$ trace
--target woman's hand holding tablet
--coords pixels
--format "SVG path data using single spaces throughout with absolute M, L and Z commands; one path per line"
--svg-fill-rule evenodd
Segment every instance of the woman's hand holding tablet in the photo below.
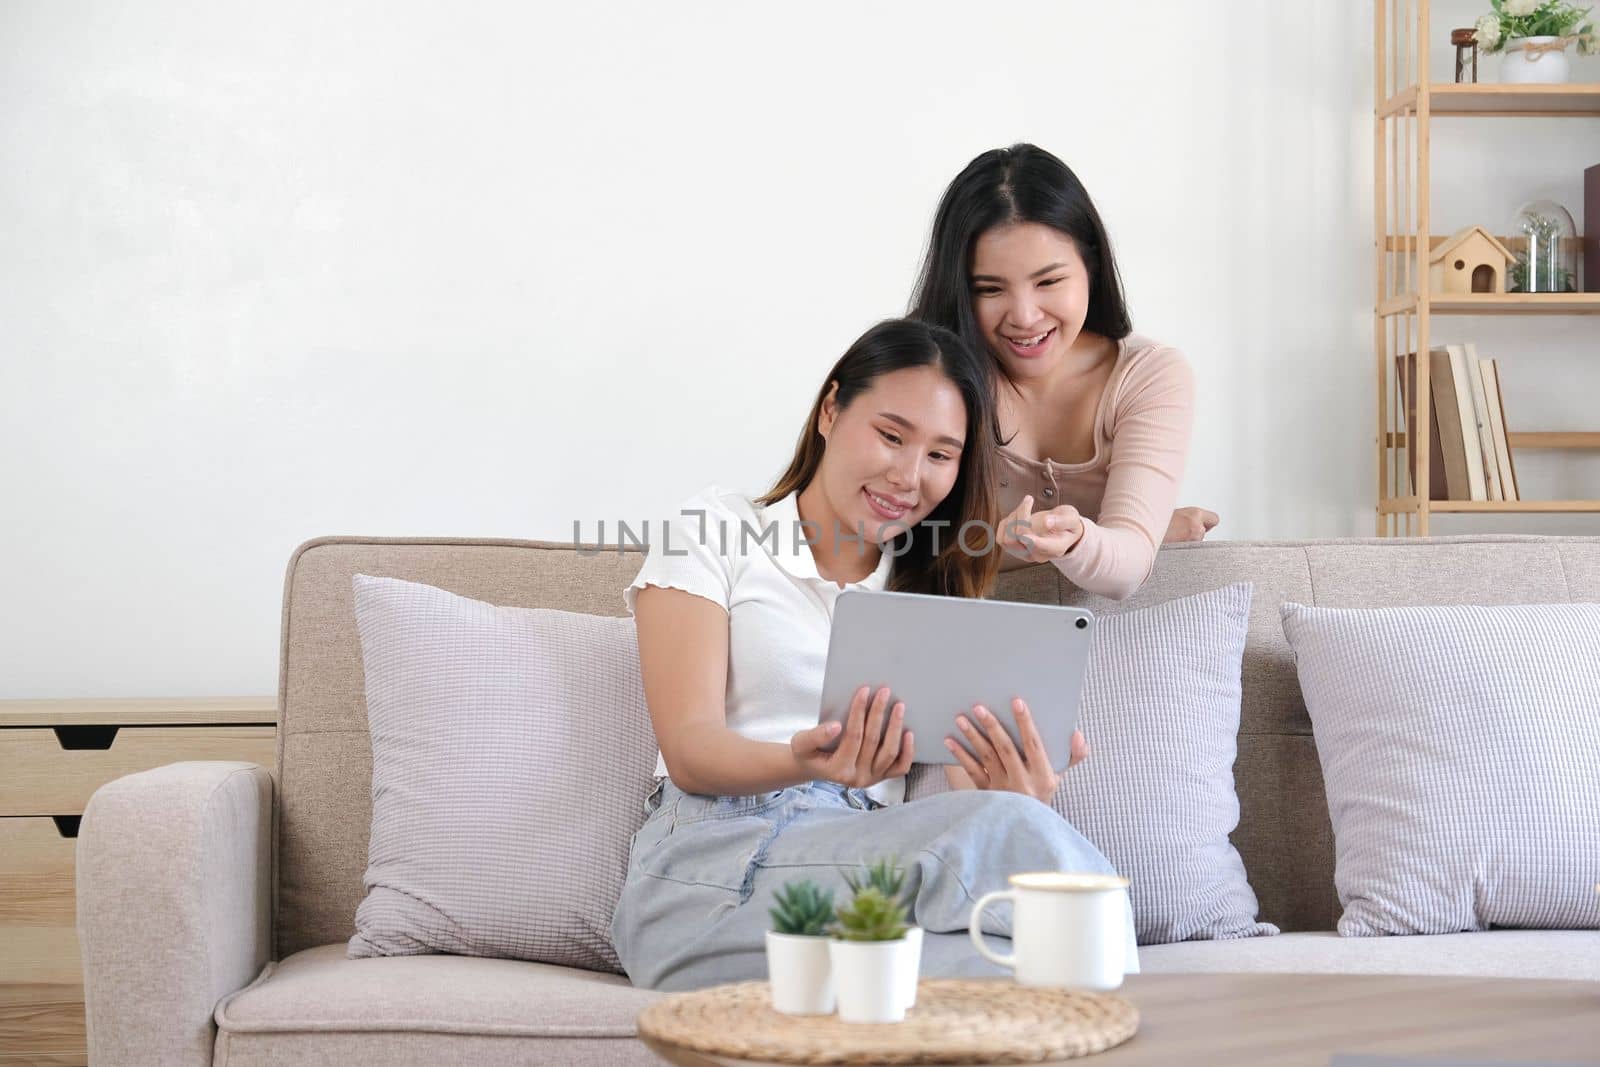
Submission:
M 790 742 L 797 764 L 814 779 L 821 779 L 854 788 L 865 788 L 884 780 L 900 777 L 908 772 L 914 760 L 914 737 L 903 728 L 905 705 L 900 701 L 889 707 L 891 690 L 884 686 L 874 694 L 868 686 L 862 686 L 854 692 L 844 722 L 831 721 L 797 732 Z
M 944 745 L 956 759 L 974 788 L 1020 792 L 1048 803 L 1060 785 L 1062 772 L 1082 761 L 1088 755 L 1088 745 L 1081 732 L 1074 730 L 1071 737 L 1069 762 L 1059 771 L 1052 767 L 1027 703 L 1019 698 L 1012 701 L 1012 711 L 1022 743 L 1020 751 L 993 713 L 981 704 L 974 706 L 971 716 L 959 715 L 956 723 L 967 743 L 965 747 L 952 737 L 945 737 Z
M 902 727 L 927 739 L 953 740 L 961 753 L 944 744 L 925 744 L 913 761 L 961 766 L 977 787 L 986 781 L 1003 783 L 997 787 L 1040 795 L 1053 775 L 1074 763 L 1082 737 L 1073 737 L 1094 625 L 1092 613 L 1081 608 L 954 597 L 848 590 L 836 599 L 819 711 L 819 724 L 838 723 L 849 729 L 849 716 L 862 701 L 861 686 L 892 687 L 891 694 L 879 697 L 890 713 L 896 730 Z M 861 719 L 866 737 L 887 740 L 880 731 L 889 723 L 890 714 Z M 823 735 L 819 752 L 838 745 L 841 731 Z

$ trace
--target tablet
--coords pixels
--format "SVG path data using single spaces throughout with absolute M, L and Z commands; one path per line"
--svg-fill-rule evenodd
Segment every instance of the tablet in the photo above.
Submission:
M 890 707 L 899 700 L 905 703 L 904 725 L 916 736 L 916 763 L 958 763 L 942 740 L 951 735 L 967 747 L 955 718 L 981 703 L 997 717 L 1020 748 L 1011 702 L 1018 696 L 1028 703 L 1054 771 L 1067 767 L 1095 621 L 1091 612 L 1079 608 L 922 594 L 847 590 L 836 598 L 818 722 L 845 721 L 853 693 L 863 685 L 892 688 Z

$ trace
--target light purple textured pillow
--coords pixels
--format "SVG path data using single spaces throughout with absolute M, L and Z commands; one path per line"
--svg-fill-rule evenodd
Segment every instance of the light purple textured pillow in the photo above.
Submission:
M 1233 775 L 1240 715 L 1242 658 L 1248 629 L 1252 585 L 1242 583 L 1148 607 L 1098 617 L 1080 708 L 1080 728 L 1092 747 L 1089 758 L 1066 773 L 1051 805 L 1096 845 L 1131 883 L 1129 891 L 1139 943 L 1154 944 L 1200 939 L 1231 939 L 1278 933 L 1274 925 L 1257 921 L 1258 903 L 1230 836 L 1240 817 Z M 944 778 L 919 767 L 907 784 L 912 798 L 941 790 Z
M 1595 890 L 1600 868 L 1600 604 L 1353 609 L 1314 608 L 1290 603 L 1281 606 L 1283 629 L 1294 652 L 1322 767 L 1336 847 L 1336 886 L 1345 910 L 1337 928 L 1342 935 L 1421 934 L 1482 930 L 1493 926 L 1564 929 L 1600 928 Z
M 532 960 L 598 970 L 621 971 L 609 935 L 612 914 L 626 874 L 631 838 L 644 820 L 644 802 L 653 782 L 656 751 L 640 680 L 633 620 L 540 609 L 500 607 L 406 580 L 355 575 L 353 581 L 373 754 L 371 835 L 366 887 L 347 954 L 352 957 L 441 953 Z

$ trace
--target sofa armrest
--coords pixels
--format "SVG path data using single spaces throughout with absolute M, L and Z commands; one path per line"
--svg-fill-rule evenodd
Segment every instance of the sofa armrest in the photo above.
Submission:
M 83 815 L 76 852 L 77 927 L 83 962 L 87 1033 L 91 1065 L 210 1065 L 214 1043 L 213 1008 L 222 997 L 247 985 L 265 966 L 270 954 L 273 780 L 265 768 L 249 762 L 179 762 L 110 781 L 93 794 Z

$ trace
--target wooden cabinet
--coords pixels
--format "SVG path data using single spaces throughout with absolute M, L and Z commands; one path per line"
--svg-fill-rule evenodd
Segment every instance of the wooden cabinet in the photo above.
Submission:
M 129 773 L 187 760 L 243 760 L 275 768 L 275 698 L 144 700 L 0 700 L 0 937 L 0 1066 L 86 1064 L 81 966 L 75 929 L 75 846 L 80 817 L 91 794 L 101 785 Z

